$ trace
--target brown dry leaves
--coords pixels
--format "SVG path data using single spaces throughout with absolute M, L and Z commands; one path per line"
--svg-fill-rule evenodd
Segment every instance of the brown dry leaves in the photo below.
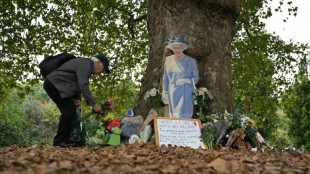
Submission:
M 149 173 L 189 173 L 193 174 L 198 173 L 310 173 L 310 154 L 305 154 L 297 152 L 289 152 L 267 151 L 263 153 L 258 153 L 245 150 L 241 150 L 237 151 L 229 148 L 223 148 L 216 150 L 209 150 L 185 148 L 181 147 L 163 146 L 159 147 L 151 143 L 142 146 L 138 143 L 133 145 L 123 145 L 116 147 L 92 147 L 70 148 L 64 148 L 49 146 L 23 146 L 25 147 L 12 146 L 0 149 L 0 173 L 33 173 L 37 174 L 54 173 Z

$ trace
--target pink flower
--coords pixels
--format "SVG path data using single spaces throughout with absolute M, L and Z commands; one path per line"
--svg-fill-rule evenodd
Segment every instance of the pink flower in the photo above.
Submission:
M 109 112 L 112 112 L 113 108 L 114 110 L 114 105 L 112 104 L 111 103 Z
M 213 96 L 210 92 L 208 95 L 210 99 L 213 99 Z
M 202 134 L 203 132 L 203 130 L 206 125 L 207 124 L 203 123 L 201 129 L 200 130 Z
M 108 98 L 107 101 L 110 105 L 113 105 L 112 98 Z

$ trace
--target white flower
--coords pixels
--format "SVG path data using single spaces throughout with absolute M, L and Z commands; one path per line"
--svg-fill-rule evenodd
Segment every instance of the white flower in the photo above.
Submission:
M 207 88 L 202 88 L 201 90 L 206 93 L 208 92 Z
M 147 101 L 150 95 L 150 93 L 151 92 L 147 91 L 144 97 L 144 100 Z
M 198 93 L 200 96 L 204 95 L 204 91 L 200 88 L 198 91 Z
M 194 105 L 197 105 L 198 104 L 196 99 L 195 101 L 194 99 Z
M 244 117 L 242 114 L 241 119 L 241 124 L 243 127 L 245 123 L 249 122 L 249 117 Z
M 150 96 L 156 96 L 156 92 L 157 92 L 156 88 L 154 88 L 150 90 Z

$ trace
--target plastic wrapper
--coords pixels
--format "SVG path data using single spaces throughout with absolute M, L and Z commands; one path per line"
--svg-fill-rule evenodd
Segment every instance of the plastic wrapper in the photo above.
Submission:
M 129 139 L 132 135 L 137 134 L 138 134 L 138 132 L 143 123 L 143 117 L 141 116 L 136 116 L 134 117 L 126 117 L 122 120 L 120 128 L 121 128 L 122 132 L 121 134 L 122 138 L 127 139 Z
M 136 141 L 140 141 L 141 140 L 139 136 L 135 134 L 131 136 L 129 140 L 129 144 L 135 144 Z
M 140 134 L 140 136 L 144 143 L 148 143 L 147 142 L 151 136 L 152 132 L 152 129 L 150 125 L 147 125 L 144 129 Z
M 215 121 L 214 126 L 218 134 L 217 135 L 216 142 L 215 142 L 217 146 L 224 135 L 226 130 L 230 124 L 229 121 L 221 120 L 216 122 Z

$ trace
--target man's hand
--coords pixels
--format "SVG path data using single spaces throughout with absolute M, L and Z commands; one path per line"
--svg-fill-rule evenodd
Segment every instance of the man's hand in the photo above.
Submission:
M 81 105 L 81 101 L 79 100 L 73 100 L 76 107 L 82 106 Z
M 93 105 L 93 108 L 94 112 L 100 113 L 102 111 L 102 107 L 96 103 L 97 104 Z

